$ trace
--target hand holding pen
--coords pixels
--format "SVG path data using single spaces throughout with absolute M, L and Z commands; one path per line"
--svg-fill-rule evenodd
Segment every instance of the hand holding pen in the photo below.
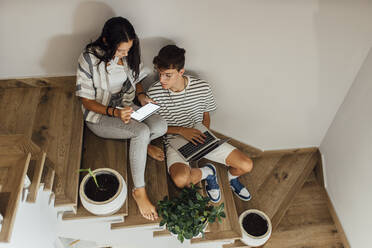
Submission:
M 125 124 L 129 123 L 130 119 L 131 119 L 131 115 L 134 111 L 132 107 L 127 106 L 123 108 L 119 107 L 116 107 L 117 110 L 118 108 L 117 114 L 118 112 L 117 116 L 118 114 L 117 118 L 118 116 Z

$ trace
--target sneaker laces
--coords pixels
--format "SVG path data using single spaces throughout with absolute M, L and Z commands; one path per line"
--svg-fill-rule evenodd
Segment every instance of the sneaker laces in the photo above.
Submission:
M 240 182 L 238 179 L 239 178 L 234 178 L 236 179 L 231 179 L 230 181 L 230 185 L 239 193 L 244 187 Z
M 207 186 L 209 190 L 215 189 L 219 189 L 219 186 L 217 182 L 216 177 L 215 175 L 208 175 L 206 179 L 206 180 L 208 184 Z

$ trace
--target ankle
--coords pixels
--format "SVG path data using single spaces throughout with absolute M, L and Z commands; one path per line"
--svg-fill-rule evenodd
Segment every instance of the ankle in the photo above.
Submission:
M 239 177 L 235 175 L 232 175 L 230 172 L 230 170 L 228 170 L 228 177 L 229 181 L 233 180 L 234 179 Z
M 135 196 L 142 196 L 146 195 L 146 192 L 145 187 L 141 187 L 139 188 L 135 188 L 132 190 L 132 194 Z

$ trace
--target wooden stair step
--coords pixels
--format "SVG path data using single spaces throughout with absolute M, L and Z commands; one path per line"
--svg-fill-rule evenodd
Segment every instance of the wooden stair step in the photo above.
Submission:
M 241 238 L 241 232 L 238 221 L 238 217 L 233 197 L 233 192 L 231 191 L 228 179 L 226 166 L 221 164 L 217 164 L 214 162 L 204 159 L 199 162 L 202 166 L 204 163 L 209 162 L 216 164 L 218 179 L 221 191 L 221 201 L 218 203 L 211 203 L 214 205 L 218 205 L 224 202 L 226 217 L 222 219 L 222 223 L 214 222 L 216 223 L 209 223 L 205 232 L 204 238 L 195 238 L 191 239 L 191 244 L 197 243 L 230 240 L 237 239 Z M 170 235 L 170 232 L 166 230 L 162 230 L 160 231 L 156 231 L 152 234 L 155 237 Z M 206 195 L 204 184 L 204 181 L 202 187 L 203 194 Z M 173 183 L 169 183 L 170 187 L 175 187 Z M 178 190 L 176 189 L 171 190 L 171 192 L 175 192 Z M 175 194 L 170 193 L 171 196 Z
M 53 188 L 53 192 L 55 196 L 55 206 L 64 210 L 69 210 L 73 211 L 77 207 L 79 170 L 81 161 L 82 138 L 83 130 L 83 120 L 79 102 L 77 97 L 75 97 L 73 89 L 66 86 L 65 88 L 56 88 L 44 87 L 40 88 L 40 95 L 35 116 L 35 120 L 32 130 L 32 139 L 39 147 L 47 152 L 50 161 L 49 166 L 55 171 Z
M 52 162 L 47 158 L 46 158 L 44 166 L 43 173 L 42 171 L 41 183 L 43 186 L 43 191 L 52 191 L 54 181 L 55 173 L 54 166 Z
M 241 182 L 248 187 L 252 195 L 252 199 L 247 202 L 242 201 L 238 198 L 234 197 L 237 209 L 239 215 L 247 209 L 258 209 L 266 213 L 271 220 L 274 229 L 276 228 L 288 207 L 293 197 L 303 185 L 306 179 L 314 168 L 319 159 L 319 152 L 307 152 L 303 153 L 286 154 L 280 157 L 275 164 L 275 166 L 272 165 L 273 160 L 271 155 L 267 157 L 272 161 L 269 163 L 265 163 L 265 161 L 261 161 L 261 166 L 265 166 L 271 173 L 262 173 L 266 177 L 258 179 L 262 182 L 254 182 L 259 185 L 259 189 L 253 184 L 252 176 L 246 175 L 240 177 Z M 266 160 L 266 157 L 261 157 L 257 160 Z M 261 172 L 264 168 L 260 168 Z
M 271 238 L 265 246 L 274 248 L 279 247 L 283 248 L 288 247 L 335 247 L 339 248 L 344 247 L 342 243 L 341 239 L 331 215 L 328 205 L 328 200 L 326 191 L 318 182 L 315 177 L 313 172 L 301 189 L 298 193 L 297 193 L 281 221 L 277 229 L 273 234 Z
M 315 177 L 314 173 L 311 173 L 304 184 L 301 190 L 297 192 L 293 199 L 280 223 L 275 231 L 273 231 L 271 238 L 264 246 L 266 248 L 273 248 L 318 247 L 339 247 L 339 248 L 343 247 L 342 243 L 330 213 L 328 206 L 328 202 L 327 195 L 324 188 L 319 183 Z M 250 248 L 238 239 L 234 243 L 223 245 L 223 248 Z
M 195 243 L 216 241 L 220 241 L 236 239 L 241 238 L 241 231 L 239 226 L 238 217 L 232 191 L 228 179 L 227 170 L 226 166 L 222 164 L 218 164 L 212 161 L 202 159 L 199 163 L 202 167 L 204 163 L 209 162 L 215 165 L 217 172 L 221 193 L 221 202 L 212 205 L 218 205 L 224 203 L 226 218 L 223 218 L 222 224 L 217 221 L 214 223 L 209 223 L 204 238 L 195 238 L 191 239 L 191 244 Z M 204 186 L 205 182 L 202 182 L 203 187 L 204 195 L 206 195 L 205 188 Z
M 28 168 L 27 174 L 32 184 L 29 187 L 29 192 L 27 196 L 27 202 L 36 202 L 38 192 L 40 185 L 42 172 L 44 167 L 45 157 L 46 159 L 46 153 L 43 151 L 28 138 L 23 135 L 17 134 L 19 135 L 0 135 L 0 155 L 15 154 L 31 154 L 31 159 Z
M 54 87 L 65 88 L 74 89 L 75 87 L 76 80 L 76 76 L 63 76 L 61 77 L 48 77 L 34 78 L 12 79 L 4 79 L 0 80 L 0 89 L 17 88 L 41 88 L 50 87 L 48 88 Z
M 26 174 L 31 157 L 30 153 L 26 154 L 14 154 L 0 155 L 0 212 L 3 217 L 3 221 L 2 228 L 0 234 L 0 242 L 10 242 L 11 236 L 16 215 L 18 208 Z
M 145 178 L 146 188 L 147 194 L 151 202 L 155 205 L 166 196 L 168 196 L 167 173 L 165 163 L 157 161 L 147 156 L 147 162 L 145 174 Z M 115 223 L 111 224 L 111 229 L 131 228 L 149 226 L 157 226 L 160 222 L 160 218 L 153 221 L 145 219 L 140 213 L 136 203 L 131 193 L 134 187 L 130 169 L 130 165 L 128 161 L 128 182 L 128 193 L 127 197 L 128 205 L 128 216 L 125 217 L 125 221 L 121 223 Z M 154 144 L 161 147 L 161 142 L 159 138 Z
M 2 106 L 0 109 L 0 124 L 8 133 L 13 134 L 23 134 L 27 138 L 31 137 L 32 131 L 32 126 L 35 119 L 35 114 L 37 107 L 38 101 L 40 94 L 40 88 L 0 88 L 0 106 Z
M 126 182 L 128 182 L 127 169 L 128 158 L 127 149 L 127 140 L 120 140 L 104 139 L 97 136 L 89 130 L 89 128 L 85 127 L 84 132 L 84 148 L 83 146 L 82 164 L 81 168 L 87 169 L 90 168 L 93 170 L 100 168 L 110 168 L 115 170 L 121 174 Z M 62 219 L 65 220 L 92 219 L 107 219 L 107 216 L 97 216 L 92 214 L 85 209 L 81 203 L 80 198 L 79 201 L 76 214 L 70 213 L 64 213 Z M 128 215 L 128 201 L 126 201 L 120 210 L 116 213 L 110 216 L 109 218 L 118 217 L 123 217 Z M 81 175 L 81 179 L 86 175 Z

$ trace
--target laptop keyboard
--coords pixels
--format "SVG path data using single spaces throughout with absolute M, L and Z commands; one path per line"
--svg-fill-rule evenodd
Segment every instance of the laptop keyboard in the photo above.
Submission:
M 194 145 L 194 144 L 190 142 L 178 149 L 179 152 L 186 158 L 187 158 L 194 153 L 202 148 L 206 146 L 215 140 L 217 140 L 207 131 L 203 133 L 207 136 L 206 137 L 203 143 L 197 143 L 197 145 Z

